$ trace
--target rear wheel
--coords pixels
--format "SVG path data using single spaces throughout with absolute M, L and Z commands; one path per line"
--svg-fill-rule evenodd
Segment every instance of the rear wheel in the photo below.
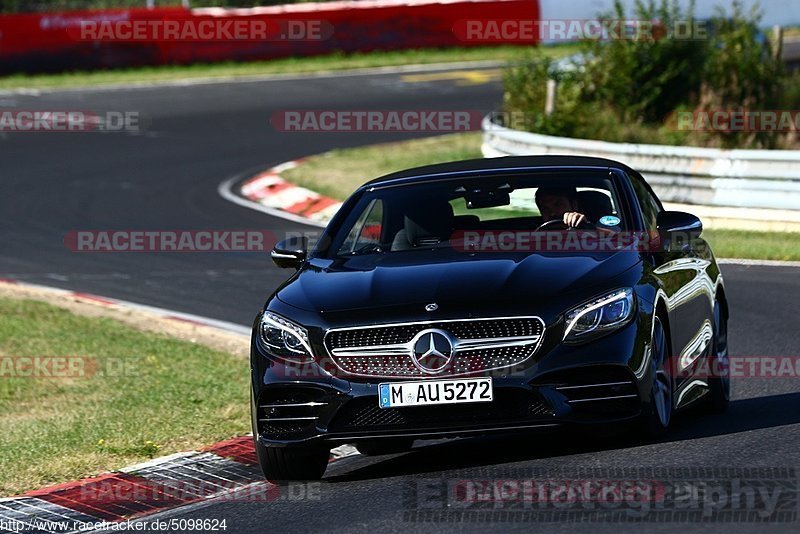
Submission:
M 644 403 L 641 423 L 646 436 L 652 438 L 664 435 L 670 427 L 673 410 L 673 392 L 666 337 L 660 318 L 654 317 L 653 333 L 651 343 L 651 370 L 652 382 L 648 401 Z
M 414 440 L 405 438 L 397 438 L 399 439 L 385 440 L 367 441 L 356 443 L 355 447 L 361 454 L 369 456 L 400 453 L 405 452 L 412 448 Z
M 710 377 L 708 381 L 710 389 L 707 406 L 708 410 L 714 413 L 721 413 L 727 410 L 730 397 L 730 375 L 727 334 L 727 320 L 724 316 L 720 302 L 716 301 L 714 309 L 714 336 L 712 346 L 712 352 L 710 356 Z

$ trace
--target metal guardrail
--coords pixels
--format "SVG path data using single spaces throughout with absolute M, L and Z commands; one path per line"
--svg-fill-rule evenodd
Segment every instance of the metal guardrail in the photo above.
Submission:
M 784 38 L 782 48 L 782 53 L 781 57 L 785 65 L 791 70 L 800 68 L 800 37 L 791 37 L 789 38 Z
M 495 124 L 487 116 L 482 122 L 483 138 L 482 151 L 485 157 L 517 155 L 565 154 L 601 157 L 620 161 L 641 172 L 663 201 L 700 205 L 800 210 L 800 151 L 778 150 L 725 150 L 705 148 L 619 143 L 558 137 L 514 130 Z

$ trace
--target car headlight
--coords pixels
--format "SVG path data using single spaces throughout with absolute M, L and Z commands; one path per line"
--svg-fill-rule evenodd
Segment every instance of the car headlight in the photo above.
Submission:
M 265 311 L 260 320 L 260 333 L 262 341 L 270 353 L 283 359 L 296 362 L 309 362 L 313 360 L 312 351 L 309 343 L 307 330 L 300 326 L 276 314 Z
M 634 307 L 634 293 L 630 287 L 613 291 L 573 309 L 566 314 L 566 327 L 563 341 L 570 342 L 578 342 L 597 337 L 624 326 L 633 315 Z

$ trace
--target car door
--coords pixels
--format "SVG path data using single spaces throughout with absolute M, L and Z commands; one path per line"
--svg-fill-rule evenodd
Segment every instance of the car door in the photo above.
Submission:
M 660 283 L 668 309 L 671 365 L 676 393 L 675 397 L 677 407 L 692 399 L 684 395 L 701 366 L 705 365 L 713 334 L 713 305 L 714 285 L 706 270 L 712 265 L 709 251 L 702 239 L 690 240 L 686 239 L 673 244 L 669 251 L 652 251 L 652 274 Z M 639 203 L 646 231 L 657 233 L 657 216 L 663 209 L 660 202 L 643 180 L 633 176 L 632 185 Z

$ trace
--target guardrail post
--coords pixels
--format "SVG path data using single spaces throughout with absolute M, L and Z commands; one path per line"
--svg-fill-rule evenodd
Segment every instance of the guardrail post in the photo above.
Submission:
M 783 28 L 779 25 L 775 25 L 773 28 L 773 42 L 772 51 L 774 59 L 779 61 L 782 57 L 783 39 Z
M 555 110 L 557 90 L 557 81 L 553 79 L 548 79 L 546 83 L 546 99 L 544 112 L 546 116 L 551 115 Z

